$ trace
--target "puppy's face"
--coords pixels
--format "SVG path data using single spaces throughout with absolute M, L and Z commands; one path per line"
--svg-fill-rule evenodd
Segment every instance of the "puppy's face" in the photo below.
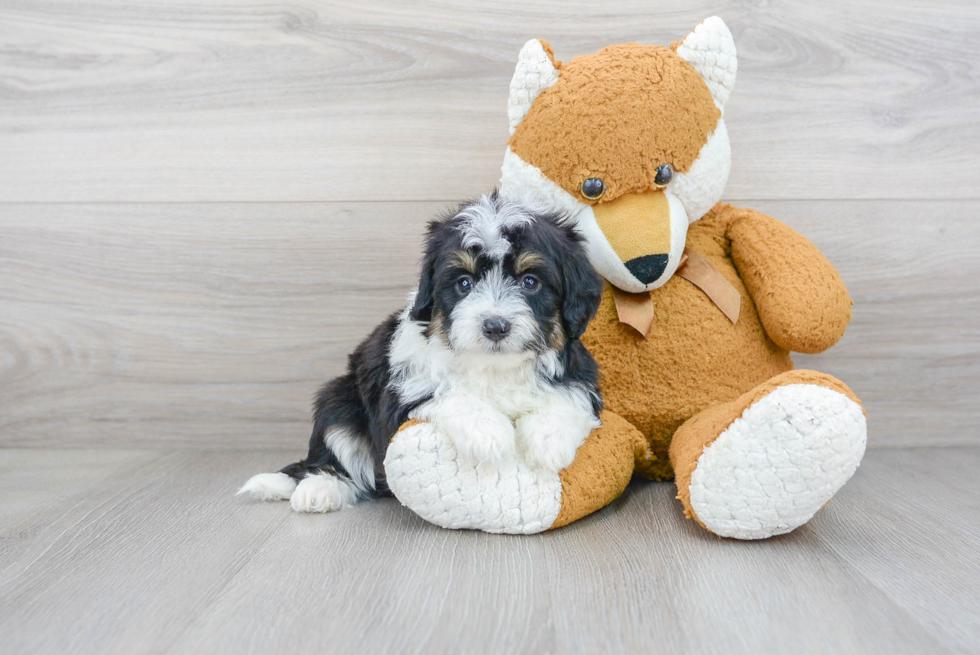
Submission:
M 550 349 L 561 350 L 569 339 L 577 339 L 598 307 L 602 282 L 589 263 L 581 240 L 571 227 L 546 214 L 536 214 L 524 206 L 502 202 L 493 194 L 466 206 L 449 219 L 431 224 L 423 272 L 412 313 L 413 320 L 428 321 L 428 337 L 443 340 L 453 351 L 486 354 L 524 355 L 530 357 Z

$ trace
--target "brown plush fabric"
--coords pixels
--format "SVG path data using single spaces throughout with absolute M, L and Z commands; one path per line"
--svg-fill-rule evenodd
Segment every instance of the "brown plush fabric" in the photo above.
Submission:
M 538 39 L 539 43 L 541 44 L 542 48 L 555 68 L 560 70 L 563 66 L 562 61 L 554 59 L 554 53 L 553 48 L 549 42 L 543 39 Z
M 560 473 L 562 488 L 561 509 L 550 529 L 558 528 L 589 514 L 609 504 L 623 492 L 633 475 L 635 469 L 643 470 L 649 467 L 654 458 L 648 448 L 643 435 L 621 417 L 606 411 L 601 414 L 603 425 L 592 433 L 578 450 L 574 462 Z
M 721 115 L 712 100 L 707 86 L 693 67 L 668 48 L 628 43 L 610 46 L 596 53 L 575 58 L 561 67 L 558 81 L 539 95 L 509 141 L 510 148 L 525 161 L 540 168 L 545 175 L 578 199 L 592 204 L 580 194 L 580 185 L 588 177 L 602 178 L 607 188 L 599 202 L 609 202 L 625 194 L 653 189 L 657 166 L 670 163 L 677 171 L 686 172 L 695 160 Z
M 807 353 L 819 353 L 834 345 L 842 337 L 851 317 L 852 301 L 836 269 L 814 245 L 793 229 L 768 216 L 752 210 L 741 209 L 726 233 L 732 244 L 732 258 L 755 304 L 766 332 L 773 341 L 786 350 Z
M 402 431 L 407 429 L 413 426 L 421 424 L 422 422 L 418 420 L 414 419 L 409 419 L 403 423 L 392 437 L 391 437 L 390 441 L 393 441 L 396 436 Z
M 651 292 L 655 308 L 654 320 L 646 339 L 619 321 L 611 289 L 607 288 L 598 313 L 582 339 L 600 364 L 600 383 L 606 408 L 629 421 L 645 435 L 657 459 L 651 472 L 657 479 L 669 479 L 673 474 L 667 452 L 674 432 L 688 419 L 713 404 L 732 400 L 767 380 L 794 367 L 788 352 L 767 336 L 752 300 L 733 263 L 728 232 L 732 224 L 748 211 L 720 203 L 703 218 L 690 226 L 686 245 L 705 257 L 742 295 L 739 319 L 734 325 L 703 292 L 687 280 L 675 276 L 662 287 Z
M 705 449 L 750 406 L 779 387 L 794 384 L 812 384 L 826 387 L 839 392 L 860 404 L 860 400 L 844 383 L 829 375 L 809 370 L 793 370 L 774 377 L 733 400 L 713 405 L 687 420 L 674 435 L 669 450 L 669 455 L 674 471 L 678 493 L 677 498 L 682 502 L 686 517 L 694 519 L 703 525 L 694 512 L 690 502 L 690 481 L 698 460 Z

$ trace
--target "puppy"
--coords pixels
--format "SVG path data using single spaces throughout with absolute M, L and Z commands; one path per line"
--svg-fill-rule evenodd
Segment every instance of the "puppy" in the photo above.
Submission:
M 383 462 L 389 443 L 401 424 L 411 418 L 431 422 L 454 441 L 458 457 L 493 465 L 519 458 L 530 466 L 557 471 L 567 467 L 592 429 L 599 426 L 600 401 L 597 364 L 579 340 L 599 305 L 603 282 L 589 263 L 581 237 L 564 217 L 533 206 L 503 201 L 495 192 L 463 205 L 454 213 L 430 223 L 420 281 L 406 308 L 385 320 L 351 354 L 346 374 L 326 383 L 316 398 L 313 429 L 307 458 L 275 473 L 255 475 L 238 491 L 268 500 L 290 499 L 294 511 L 323 512 L 345 508 L 366 497 L 390 494 L 384 480 Z

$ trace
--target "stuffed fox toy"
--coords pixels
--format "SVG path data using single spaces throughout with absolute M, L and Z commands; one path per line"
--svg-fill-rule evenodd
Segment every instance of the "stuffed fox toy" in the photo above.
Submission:
M 541 198 L 566 210 L 584 236 L 592 264 L 608 283 L 601 305 L 582 340 L 600 364 L 604 423 L 580 446 L 573 464 L 554 476 L 515 465 L 491 472 L 457 463 L 450 439 L 425 424 L 408 425 L 394 437 L 386 461 L 387 481 L 397 498 L 426 519 L 447 527 L 530 533 L 559 527 L 601 508 L 619 496 L 634 475 L 675 482 L 685 515 L 718 536 L 754 540 L 788 532 L 807 522 L 853 474 L 864 455 L 867 420 L 859 399 L 846 385 L 828 374 L 794 369 L 789 352 L 819 353 L 838 342 L 850 319 L 852 301 L 836 270 L 815 246 L 791 228 L 759 212 L 719 203 L 732 163 L 723 112 L 736 78 L 737 60 L 733 37 L 721 19 L 711 17 L 670 48 L 624 43 L 561 64 L 545 41 L 531 40 L 522 49 L 511 85 L 508 110 L 511 132 L 502 167 L 501 193 L 512 198 Z

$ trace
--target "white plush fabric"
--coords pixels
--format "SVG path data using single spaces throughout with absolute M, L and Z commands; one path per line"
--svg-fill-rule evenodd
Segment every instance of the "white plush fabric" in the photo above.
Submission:
M 476 529 L 493 533 L 532 534 L 546 530 L 553 524 L 561 507 L 561 482 L 557 473 L 531 469 L 515 459 L 501 464 L 476 466 L 459 458 L 451 440 L 429 423 L 420 423 L 402 430 L 390 444 L 384 463 L 388 485 L 398 500 L 424 519 L 447 529 Z
M 691 64 L 700 74 L 705 81 L 717 107 L 723 112 L 736 80 L 737 70 L 737 53 L 733 37 L 726 24 L 716 15 L 705 20 L 696 27 L 694 31 L 685 38 L 677 49 L 677 54 Z
M 539 94 L 558 80 L 559 73 L 539 40 L 533 39 L 525 44 L 519 54 L 518 60 L 510 86 L 510 91 L 507 109 L 511 134 L 513 134 Z
M 523 202 L 527 199 L 548 204 L 566 212 L 571 216 L 575 216 L 585 204 L 580 202 L 551 180 L 547 178 L 539 168 L 521 159 L 508 145 L 505 150 L 499 184 L 501 197 L 512 202 Z
M 697 158 L 686 173 L 676 172 L 668 188 L 674 193 L 684 206 L 688 220 L 692 223 L 701 218 L 720 200 L 729 177 L 731 168 L 731 148 L 726 126 L 724 120 L 720 118 L 716 127 L 709 137 L 708 141 L 701 149 Z
M 860 406 L 843 394 L 818 385 L 794 384 L 778 388 L 749 407 L 700 456 L 690 483 L 690 501 L 696 515 L 707 528 L 717 535 L 742 539 L 760 539 L 788 532 L 804 524 L 825 505 L 853 474 L 861 461 L 866 445 L 866 419 Z

